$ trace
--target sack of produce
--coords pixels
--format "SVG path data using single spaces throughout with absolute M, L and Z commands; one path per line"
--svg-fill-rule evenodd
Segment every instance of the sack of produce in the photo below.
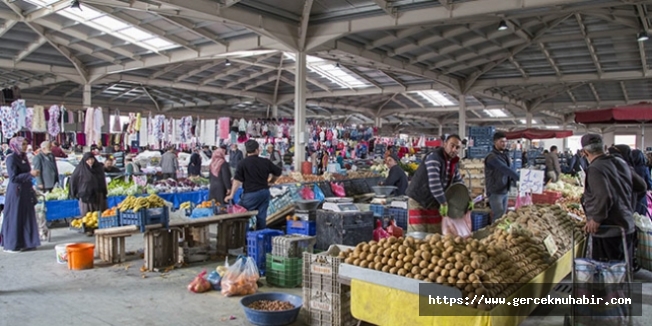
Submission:
M 257 283 L 260 277 L 258 269 L 254 260 L 250 257 L 242 257 L 236 261 L 233 265 L 231 265 L 224 276 L 221 281 L 222 294 L 227 297 L 234 296 L 248 295 L 255 294 L 258 288 Z
M 188 290 L 195 293 L 201 293 L 209 291 L 211 289 L 211 285 L 205 278 L 206 274 L 207 274 L 206 270 L 203 270 L 188 286 Z

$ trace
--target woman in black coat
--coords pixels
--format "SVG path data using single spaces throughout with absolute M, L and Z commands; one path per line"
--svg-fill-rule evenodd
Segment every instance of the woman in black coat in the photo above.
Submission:
M 107 205 L 106 198 L 108 193 L 103 165 L 95 160 L 94 156 L 91 152 L 84 154 L 81 162 L 76 167 L 70 179 L 70 197 L 79 199 L 79 204 L 81 216 L 85 216 L 89 212 L 103 211 L 107 209 Z
M 188 176 L 198 176 L 201 174 L 201 170 L 202 160 L 200 155 L 199 154 L 199 149 L 195 149 L 191 155 L 189 160 L 188 169 Z
M 213 151 L 210 167 L 210 179 L 209 200 L 214 200 L 219 203 L 224 204 L 224 199 L 229 193 L 232 185 L 231 182 L 231 173 L 229 165 L 225 162 L 225 149 L 219 148 Z

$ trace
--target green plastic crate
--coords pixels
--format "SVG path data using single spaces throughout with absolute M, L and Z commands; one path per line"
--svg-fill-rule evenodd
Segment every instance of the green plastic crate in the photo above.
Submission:
M 302 259 L 298 258 L 289 258 L 271 255 L 272 254 L 267 254 L 266 261 L 266 275 L 267 283 L 274 286 L 286 288 L 291 288 L 301 286 L 303 279 L 302 269 L 303 263 Z

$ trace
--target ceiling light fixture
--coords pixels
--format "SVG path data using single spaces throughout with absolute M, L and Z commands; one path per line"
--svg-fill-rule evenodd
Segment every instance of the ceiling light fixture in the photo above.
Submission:
M 503 31 L 508 29 L 508 27 L 505 21 L 503 20 L 502 19 L 498 27 L 499 32 L 500 31 Z
M 340 63 L 336 63 L 336 67 L 339 68 L 340 68 Z
M 649 36 L 647 32 L 646 31 L 642 31 L 638 33 L 637 38 L 638 41 L 641 42 L 649 40 Z
M 82 11 L 81 6 L 81 4 L 79 0 L 73 0 L 70 8 L 75 9 L 80 9 L 78 10 Z
M 231 64 L 231 62 L 227 59 L 225 63 L 226 66 L 230 66 Z

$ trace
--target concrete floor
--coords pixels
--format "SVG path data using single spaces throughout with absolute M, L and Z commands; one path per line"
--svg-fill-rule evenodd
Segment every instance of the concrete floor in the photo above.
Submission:
M 142 260 L 137 256 L 131 256 L 131 260 L 125 264 L 99 267 L 85 271 L 69 271 L 66 266 L 56 263 L 54 245 L 72 242 L 94 242 L 94 238 L 84 236 L 65 229 L 53 229 L 51 241 L 35 251 L 13 254 L 0 252 L 0 326 L 57 325 L 223 325 L 250 325 L 246 320 L 237 298 L 226 298 L 217 292 L 198 294 L 190 293 L 186 288 L 189 282 L 203 269 L 213 270 L 219 263 L 202 263 L 164 273 L 141 273 Z M 644 294 L 647 293 L 643 317 L 637 317 L 635 325 L 652 325 L 652 297 L 652 273 L 645 271 L 637 274 L 637 279 L 648 283 L 644 285 Z M 530 317 L 521 325 L 562 325 L 563 317 Z M 127 250 L 136 251 L 142 248 L 142 239 L 139 235 L 127 239 Z M 281 291 L 301 295 L 301 288 Z M 264 285 L 260 291 L 280 291 Z

